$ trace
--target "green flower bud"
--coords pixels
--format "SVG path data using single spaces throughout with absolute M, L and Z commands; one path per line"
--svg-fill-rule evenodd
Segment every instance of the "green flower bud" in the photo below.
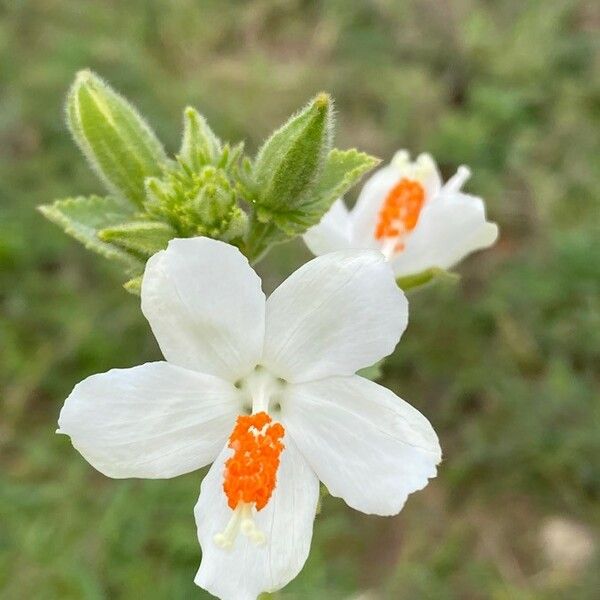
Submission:
M 150 217 L 170 224 L 180 236 L 187 237 L 198 235 L 230 240 L 244 233 L 247 226 L 247 217 L 237 206 L 235 189 L 225 171 L 212 165 L 202 167 L 196 171 L 180 160 L 177 165 L 166 169 L 162 178 L 147 178 L 146 183 L 146 200 L 143 206 Z
M 235 194 L 229 185 L 222 186 L 215 182 L 211 182 L 202 187 L 193 202 L 194 208 L 201 222 L 207 226 L 216 226 L 226 218 L 232 207 L 235 203 Z
M 66 104 L 67 122 L 76 142 L 110 192 L 126 198 L 140 207 L 145 197 L 144 182 L 146 177 L 160 174 L 162 167 L 168 160 L 161 144 L 151 129 L 131 105 L 91 71 L 85 70 L 78 73 L 68 95 Z
M 332 99 L 328 94 L 322 93 L 316 96 L 305 108 L 295 115 L 266 141 L 258 153 L 254 167 L 253 176 L 257 196 L 253 200 L 259 211 L 259 219 L 262 211 L 267 221 L 269 213 L 285 212 L 298 209 L 307 198 L 323 167 L 327 155 L 331 147 L 333 119 L 332 112 Z
M 179 154 L 179 159 L 193 169 L 198 170 L 203 166 L 210 164 L 216 164 L 220 157 L 221 153 L 221 143 L 209 126 L 205 118 L 201 115 L 192 107 L 187 107 L 184 112 L 184 129 L 182 143 Z

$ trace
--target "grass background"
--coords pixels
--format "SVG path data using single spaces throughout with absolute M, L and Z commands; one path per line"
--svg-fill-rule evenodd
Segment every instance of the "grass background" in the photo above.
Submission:
M 469 258 L 460 266 L 461 282 L 437 284 L 412 296 L 410 328 L 385 368 L 384 382 L 424 412 L 439 431 L 446 457 L 438 477 L 393 520 L 355 514 L 338 500 L 327 497 L 317 521 L 312 553 L 301 575 L 280 594 L 281 599 L 345 599 L 360 593 L 383 599 L 594 599 L 600 588 L 600 556 L 566 567 L 582 540 L 598 541 L 600 522 L 600 202 L 598 5 L 578 0 L 465 0 L 191 1 L 0 0 L 0 596 L 4 599 L 206 598 L 192 581 L 199 559 L 192 512 L 201 480 L 198 473 L 168 481 L 112 481 L 96 473 L 55 431 L 58 409 L 74 384 L 90 374 L 159 358 L 159 352 L 134 298 L 120 289 L 121 273 L 83 249 L 35 212 L 36 205 L 58 198 L 102 189 L 69 138 L 62 115 L 64 95 L 77 69 L 88 66 L 99 72 L 143 111 L 170 150 L 178 148 L 183 105 L 196 105 L 224 139 L 245 140 L 251 149 L 316 91 L 327 90 L 337 99 L 339 148 L 355 146 L 387 159 L 400 147 L 433 153 L 446 176 L 464 162 L 475 172 L 467 189 L 486 198 L 491 216 L 501 226 L 501 239 L 494 249 Z M 278 248 L 261 266 L 269 290 L 309 256 L 300 242 Z M 557 520 L 578 527 L 558 545 L 568 557 L 558 562 L 544 536 Z

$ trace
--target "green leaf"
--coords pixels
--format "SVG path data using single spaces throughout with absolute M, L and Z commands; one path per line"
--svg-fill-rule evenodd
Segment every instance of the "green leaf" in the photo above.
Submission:
M 118 261 L 132 273 L 143 268 L 143 263 L 137 258 L 125 251 L 111 244 L 99 239 L 97 234 L 99 230 L 118 225 L 132 219 L 136 209 L 129 201 L 120 198 L 92 196 L 88 197 L 82 196 L 58 200 L 51 204 L 39 206 L 40 212 L 47 218 L 59 226 L 67 233 L 82 243 L 89 249 L 109 259 Z
M 315 198 L 311 205 L 320 206 L 325 204 L 327 211 L 333 202 L 347 192 L 362 176 L 380 163 L 380 159 L 354 149 L 346 150 L 333 149 L 328 155 L 324 168 L 314 193 Z
M 254 202 L 265 212 L 276 212 L 297 208 L 301 203 L 306 193 L 318 178 L 331 145 L 333 119 L 332 114 L 332 101 L 329 95 L 321 92 L 302 110 L 293 116 L 264 143 L 257 156 L 253 174 L 258 195 Z
M 170 240 L 177 236 L 176 231 L 169 225 L 162 222 L 143 221 L 125 223 L 112 227 L 105 228 L 98 232 L 98 237 L 104 241 L 146 258 L 165 248 Z
M 76 142 L 94 169 L 111 193 L 128 199 L 140 207 L 144 198 L 144 179 L 149 176 L 161 174 L 161 167 L 168 159 L 160 142 L 148 125 L 128 101 L 114 91 L 96 75 L 87 69 L 78 73 L 68 95 L 66 104 L 67 122 Z
M 321 175 L 310 197 L 296 211 L 288 211 L 273 214 L 272 217 L 277 226 L 290 235 L 297 235 L 303 233 L 312 226 L 318 224 L 323 216 L 329 209 L 335 200 L 345 193 L 367 172 L 380 163 L 379 159 L 354 149 L 344 150 L 333 149 L 328 155 Z
M 396 281 L 398 286 L 405 292 L 424 286 L 438 279 L 445 279 L 449 281 L 456 281 L 460 278 L 458 275 L 436 267 L 432 267 L 421 272 L 414 274 L 397 278 Z
M 187 107 L 184 112 L 184 129 L 182 143 L 179 154 L 180 159 L 193 169 L 197 170 L 207 164 L 216 164 L 221 154 L 221 143 L 209 126 L 206 119 L 201 115 L 192 107 Z

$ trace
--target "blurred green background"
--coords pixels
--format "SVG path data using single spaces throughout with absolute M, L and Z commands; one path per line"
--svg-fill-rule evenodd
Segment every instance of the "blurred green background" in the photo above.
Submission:
M 225 139 L 245 139 L 250 150 L 317 91 L 328 90 L 337 101 L 339 147 L 356 146 L 388 160 L 397 148 L 432 152 L 447 177 L 463 162 L 475 172 L 467 189 L 486 198 L 491 218 L 501 225 L 501 239 L 493 249 L 471 257 L 460 266 L 460 283 L 440 283 L 411 295 L 411 325 L 384 372 L 384 382 L 426 414 L 439 432 L 445 454 L 439 477 L 412 498 L 398 518 L 382 519 L 353 512 L 336 499 L 326 498 L 317 520 L 312 553 L 301 575 L 280 594 L 281 599 L 594 599 L 600 596 L 600 455 L 600 62 L 598 52 L 599 4 L 572 0 L 435 1 L 191 1 L 0 0 L 0 595 L 2 599 L 208 598 L 192 581 L 200 556 L 191 512 L 199 490 L 199 473 L 167 481 L 112 481 L 95 472 L 55 430 L 59 408 L 74 384 L 89 374 L 157 359 L 160 355 L 135 298 L 122 290 L 120 271 L 84 249 L 37 213 L 35 206 L 59 198 L 102 189 L 67 134 L 62 112 L 64 95 L 78 68 L 93 67 L 142 110 L 172 152 L 178 147 L 183 106 L 194 104 Z M 309 255 L 300 242 L 277 248 L 260 267 L 270 290 Z

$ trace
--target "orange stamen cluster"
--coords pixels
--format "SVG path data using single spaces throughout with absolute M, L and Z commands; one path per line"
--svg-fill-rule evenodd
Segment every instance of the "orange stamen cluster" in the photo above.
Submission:
M 284 448 L 281 440 L 286 432 L 280 423 L 273 423 L 269 415 L 265 412 L 260 412 L 252 415 L 238 417 L 234 428 L 230 436 L 228 446 L 234 450 L 234 454 L 226 461 L 223 488 L 227 497 L 229 507 L 234 511 L 240 502 L 247 503 L 254 503 L 257 511 L 265 507 L 271 496 L 276 484 L 276 476 L 280 461 L 280 455 Z
M 390 191 L 384 201 L 380 210 L 374 237 L 378 240 L 385 238 L 398 238 L 414 229 L 416 225 L 425 200 L 425 190 L 420 182 L 406 178 L 402 178 Z M 397 249 L 402 249 L 403 245 L 400 241 Z

